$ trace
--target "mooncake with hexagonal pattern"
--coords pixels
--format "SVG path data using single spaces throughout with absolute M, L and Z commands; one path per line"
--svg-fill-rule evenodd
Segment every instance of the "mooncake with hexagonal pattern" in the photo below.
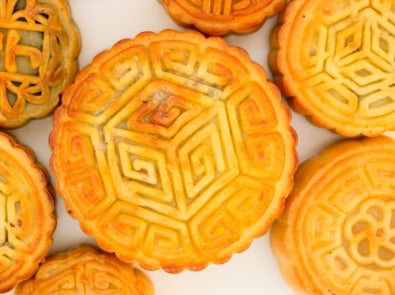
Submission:
M 243 0 L 239 1 L 227 0 L 205 0 L 201 1 L 193 0 L 161 0 L 161 2 L 170 16 L 178 23 L 184 26 L 193 27 L 208 35 L 225 35 L 231 33 L 245 34 L 253 32 L 262 26 L 267 19 L 279 13 L 284 8 L 286 1 L 282 0 Z
M 56 176 L 57 190 L 64 200 L 69 213 L 79 221 L 83 230 L 95 238 L 100 248 L 116 254 L 123 261 L 136 261 L 146 269 L 164 269 L 169 272 L 178 272 L 185 269 L 198 270 L 205 268 L 210 263 L 224 263 L 235 253 L 246 249 L 255 237 L 263 235 L 282 210 L 284 201 L 292 186 L 297 157 L 295 149 L 296 136 L 290 124 L 290 111 L 281 100 L 280 91 L 267 77 L 263 67 L 251 61 L 244 49 L 230 46 L 220 37 L 207 38 L 197 31 L 179 32 L 172 30 L 165 30 L 158 33 L 144 32 L 131 39 L 120 40 L 111 48 L 98 54 L 88 66 L 78 73 L 75 81 L 64 93 L 61 106 L 55 111 L 50 139 L 51 155 L 51 169 Z
M 273 32 L 270 62 L 276 80 L 293 107 L 317 125 L 334 131 L 345 137 L 376 136 L 395 128 L 395 69 L 394 65 L 395 53 L 395 2 L 391 0 L 380 1 L 310 0 L 296 0 L 290 2 L 281 16 L 279 24 Z
M 12 289 L 20 282 L 27 279 L 35 273 L 41 260 L 46 256 L 52 242 L 52 236 L 56 226 L 56 218 L 54 194 L 49 182 L 48 174 L 38 162 L 30 148 L 17 142 L 16 139 L 4 132 L 0 132 L 0 293 L 6 292 Z
M 82 245 L 76 248 L 54 254 L 41 263 L 39 268 L 35 275 L 30 279 L 19 284 L 15 292 L 16 295 L 37 295 L 48 294 L 59 295 L 63 294 L 84 295 L 116 294 L 129 295 L 154 295 L 154 286 L 149 279 L 142 271 L 127 263 L 122 262 L 113 255 L 102 251 L 91 245 Z
M 348 295 L 388 295 L 395 294 L 395 282 L 393 278 L 395 265 L 395 139 L 383 136 L 370 138 L 348 139 L 333 144 L 327 147 L 317 155 L 303 163 L 296 172 L 294 188 L 288 199 L 282 216 L 274 222 L 271 233 L 272 248 L 285 279 L 297 294 Z
M 61 93 L 71 82 L 78 69 L 78 56 L 80 48 L 80 38 L 78 29 L 72 19 L 70 8 L 66 0 L 6 0 L 1 2 L 0 9 L 0 100 L 0 126 L 4 128 L 14 128 L 22 126 L 32 119 L 38 119 L 50 114 L 59 103 Z

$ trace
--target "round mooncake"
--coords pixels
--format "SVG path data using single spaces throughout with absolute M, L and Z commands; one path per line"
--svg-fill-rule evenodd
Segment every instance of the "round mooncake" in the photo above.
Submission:
M 370 136 L 380 135 L 385 131 L 395 129 L 395 21 L 395 0 L 380 1 L 312 0 L 291 0 L 281 16 L 279 24 L 273 32 L 270 62 L 276 80 L 295 110 L 305 115 L 319 126 L 332 130 L 345 137 Z
M 35 157 L 29 148 L 16 142 L 14 138 L 4 132 L 0 132 L 0 294 L 15 287 L 19 282 L 28 278 L 33 275 L 42 259 L 47 255 L 52 242 L 52 236 L 56 226 L 55 206 L 53 190 L 50 188 L 48 175 L 41 165 L 37 163 Z
M 236 33 L 243 34 L 251 32 L 262 26 L 266 19 L 275 15 L 285 6 L 286 0 L 244 0 L 240 1 L 222 0 L 197 1 L 193 0 L 160 0 L 171 17 L 177 22 L 185 26 L 192 26 L 204 33 L 208 35 L 224 35 L 230 33 Z
M 3 0 L 0 6 L 0 38 L 1 42 L 0 49 L 0 126 L 6 128 L 14 128 L 19 127 L 31 120 L 43 117 L 52 112 L 59 102 L 61 92 L 71 83 L 77 71 L 77 60 L 80 48 L 80 38 L 78 30 L 71 17 L 71 13 L 67 0 Z
M 248 247 L 252 239 L 265 233 L 273 220 L 281 213 L 284 201 L 293 185 L 293 176 L 297 163 L 295 134 L 291 127 L 289 109 L 282 103 L 279 89 L 268 80 L 262 67 L 250 60 L 246 52 L 240 48 L 229 46 L 221 37 L 206 38 L 195 30 L 182 33 L 170 29 L 159 33 L 143 32 L 134 38 L 119 41 L 109 50 L 99 53 L 90 64 L 78 74 L 75 81 L 64 93 L 61 106 L 55 111 L 50 139 L 51 157 L 51 169 L 56 176 L 57 190 L 64 199 L 69 213 L 78 220 L 83 230 L 96 239 L 100 247 L 126 261 L 136 261 L 148 270 L 162 268 L 169 272 L 178 272 L 184 269 L 200 270 L 210 262 L 221 263 L 229 259 L 233 253 L 241 251 Z
M 388 137 L 381 136 L 372 138 L 349 139 L 332 144 L 316 156 L 303 163 L 296 173 L 294 189 L 287 201 L 284 213 L 273 225 L 271 233 L 272 249 L 279 262 L 280 268 L 286 280 L 297 294 L 338 295 L 388 295 L 395 294 L 395 185 L 395 141 Z
M 154 289 L 150 279 L 143 272 L 129 264 L 122 262 L 113 255 L 102 251 L 93 246 L 87 245 L 83 245 L 79 247 L 65 252 L 56 253 L 45 260 L 40 266 L 34 277 L 18 285 L 14 295 L 72 294 L 77 295 L 121 294 L 124 295 L 154 295 Z

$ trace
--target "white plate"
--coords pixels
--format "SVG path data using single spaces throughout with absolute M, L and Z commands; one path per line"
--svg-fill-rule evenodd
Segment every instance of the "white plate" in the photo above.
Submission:
M 235 254 L 230 261 L 222 265 L 211 265 L 203 271 L 197 272 L 185 271 L 179 274 L 168 274 L 161 271 L 146 272 L 153 282 L 157 295 L 217 295 L 221 294 L 234 295 L 246 294 L 251 295 L 273 294 L 280 295 L 289 295 L 294 294 L 282 278 L 270 248 L 268 234 L 253 241 L 249 249 L 240 254 Z M 184 30 L 173 22 L 157 0 L 69 0 L 75 21 L 79 27 L 82 37 L 82 50 L 80 56 L 80 67 L 86 66 L 97 53 L 112 46 L 117 41 L 124 38 L 130 38 L 143 31 L 151 31 L 158 32 L 163 29 L 168 28 Z M 298 135 L 298 149 L 300 161 L 315 154 L 325 146 L 340 138 L 329 131 L 313 126 L 302 116 L 292 113 L 293 117 L 292 123 Z M 11 131 L 21 143 L 29 145 L 35 152 L 39 161 L 47 167 L 50 155 L 48 144 L 48 135 L 52 127 L 51 117 L 43 119 L 32 121 L 22 128 Z M 251 34 L 240 36 L 232 35 L 225 37 L 231 45 L 241 46 L 248 51 L 252 59 L 262 65 L 267 71 L 269 77 L 271 77 L 267 63 L 269 33 L 275 23 L 276 19 L 271 17 L 261 29 Z M 70 217 L 64 209 L 63 201 L 58 197 L 57 202 L 58 224 L 51 253 L 65 250 L 82 242 L 93 242 L 93 240 L 82 233 L 77 222 Z M 53 185 L 55 178 L 51 175 Z M 13 294 L 12 291 L 5 294 Z

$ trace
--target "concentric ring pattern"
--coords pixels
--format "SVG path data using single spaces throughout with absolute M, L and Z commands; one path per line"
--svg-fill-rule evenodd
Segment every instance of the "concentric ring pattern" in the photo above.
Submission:
M 253 238 L 266 232 L 271 221 L 280 214 L 284 200 L 292 185 L 292 176 L 296 167 L 295 136 L 289 124 L 289 112 L 281 102 L 280 94 L 274 84 L 268 82 L 262 68 L 250 61 L 246 53 L 239 48 L 229 46 L 220 38 L 206 38 L 194 31 L 183 33 L 167 30 L 157 34 L 146 32 L 133 39 L 120 41 L 111 49 L 98 55 L 89 66 L 81 71 L 73 85 L 65 93 L 62 106 L 56 112 L 50 139 L 52 152 L 51 167 L 57 178 L 57 189 L 65 200 L 69 212 L 80 221 L 82 228 L 97 239 L 100 246 L 127 261 L 136 260 L 144 267 L 154 269 L 161 267 L 172 273 L 186 268 L 198 270 L 210 262 L 225 262 L 234 253 L 245 249 Z
M 281 19 L 281 23 L 275 31 L 271 64 L 283 89 L 296 110 L 310 117 L 318 125 L 335 131 L 342 135 L 352 137 L 362 135 L 372 136 L 380 134 L 387 130 L 393 130 L 395 126 L 395 103 L 394 99 L 395 79 L 395 4 L 393 0 L 378 1 L 374 0 L 352 1 L 325 1 L 296 0 L 291 2 Z

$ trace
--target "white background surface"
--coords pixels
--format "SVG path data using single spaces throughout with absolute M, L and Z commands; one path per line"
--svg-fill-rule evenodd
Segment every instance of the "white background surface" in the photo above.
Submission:
M 261 295 L 265 294 L 286 295 L 294 294 L 283 280 L 271 251 L 269 243 L 269 235 L 254 240 L 250 248 L 240 254 L 235 254 L 230 261 L 222 265 L 212 265 L 200 272 L 185 271 L 179 274 L 168 274 L 161 271 L 146 272 L 153 282 L 157 295 L 218 295 L 222 294 L 233 295 Z M 143 31 L 151 31 L 158 32 L 163 29 L 170 28 L 181 30 L 167 14 L 165 10 L 157 0 L 69 0 L 72 9 L 73 17 L 80 30 L 82 38 L 82 48 L 80 56 L 80 67 L 87 65 L 98 52 L 111 47 L 114 43 L 123 38 L 131 38 Z M 339 138 L 338 136 L 312 125 L 302 116 L 292 113 L 293 117 L 292 124 L 298 135 L 298 149 L 300 162 L 315 154 L 325 146 Z M 52 127 L 51 117 L 43 119 L 32 121 L 22 128 L 11 131 L 21 143 L 28 145 L 34 150 L 39 161 L 48 168 L 50 153 L 48 145 L 48 135 Z M 248 51 L 252 60 L 264 66 L 270 79 L 271 77 L 267 63 L 269 34 L 277 18 L 268 19 L 261 29 L 251 34 L 239 36 L 231 35 L 225 37 L 231 45 L 240 46 Z M 58 224 L 51 252 L 64 251 L 83 242 L 92 242 L 94 241 L 82 233 L 76 221 L 70 218 L 64 209 L 62 200 L 58 197 L 57 204 Z M 51 176 L 53 185 L 55 179 Z M 12 291 L 5 294 L 14 294 Z

